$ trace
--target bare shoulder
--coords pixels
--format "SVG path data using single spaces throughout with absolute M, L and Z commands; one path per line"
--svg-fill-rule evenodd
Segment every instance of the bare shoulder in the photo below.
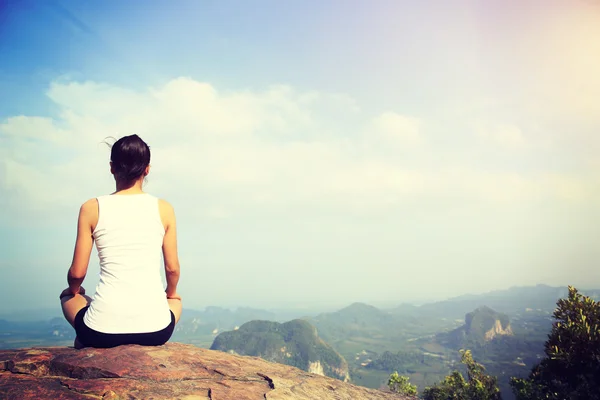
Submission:
M 98 206 L 98 202 L 96 198 L 93 198 L 88 200 L 80 206 L 80 211 L 79 215 L 81 222 L 91 226 L 91 227 L 95 228 L 98 221 L 99 215 Z
M 172 205 L 167 201 L 163 199 L 159 199 L 159 207 L 161 214 L 166 214 L 164 215 L 172 214 L 174 213 L 174 209 Z
M 83 203 L 80 209 L 80 213 L 83 215 L 97 215 L 98 213 L 98 202 L 96 198 L 92 198 Z
M 175 218 L 175 214 L 173 206 L 167 201 L 163 199 L 158 199 L 159 207 L 159 211 L 161 219 L 166 228 L 172 223 L 174 222 Z

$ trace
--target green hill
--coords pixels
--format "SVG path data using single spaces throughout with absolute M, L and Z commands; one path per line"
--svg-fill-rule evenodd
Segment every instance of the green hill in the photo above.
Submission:
M 465 330 L 467 335 L 476 339 L 481 339 L 488 341 L 499 335 L 512 335 L 509 319 L 507 315 L 497 312 L 488 307 L 484 306 L 469 313 L 465 316 Z
M 252 321 L 243 324 L 238 330 L 223 332 L 216 337 L 210 349 L 234 353 L 241 355 L 256 356 L 274 362 L 290 365 L 307 371 L 340 379 L 345 381 L 349 380 L 348 364 L 345 359 L 330 346 L 318 337 L 316 329 L 306 321 L 297 319 L 284 323 L 260 320 Z
M 486 306 L 482 306 L 473 311 L 466 314 L 464 325 L 450 332 L 437 335 L 438 342 L 451 348 L 457 349 L 476 344 L 482 345 L 489 342 L 498 337 L 503 336 L 512 336 L 513 334 L 509 319 L 506 314 L 499 313 Z
M 316 326 L 321 336 L 326 340 L 335 338 L 337 340 L 344 338 L 356 336 L 361 336 L 365 334 L 374 334 L 379 331 L 384 330 L 389 326 L 389 316 L 380 310 L 372 306 L 362 303 L 355 303 L 338 311 L 330 313 L 323 313 L 309 320 Z
M 354 338 L 369 338 L 388 341 L 395 341 L 408 336 L 413 332 L 422 330 L 421 322 L 417 317 L 404 315 L 396 315 L 364 303 L 355 303 L 335 312 L 319 314 L 315 317 L 306 319 L 318 329 L 319 335 L 330 343 L 336 343 Z

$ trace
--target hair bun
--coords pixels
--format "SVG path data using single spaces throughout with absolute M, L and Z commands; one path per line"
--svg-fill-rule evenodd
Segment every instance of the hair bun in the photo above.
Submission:
M 111 158 L 113 169 L 116 179 L 120 181 L 131 182 L 136 180 L 145 175 L 145 172 L 150 162 L 150 147 L 136 134 L 128 136 L 122 137 L 113 144 L 111 148 Z

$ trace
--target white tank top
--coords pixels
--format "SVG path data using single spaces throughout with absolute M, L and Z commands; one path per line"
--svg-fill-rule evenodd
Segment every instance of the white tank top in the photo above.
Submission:
M 98 252 L 100 267 L 100 277 L 93 300 L 84 316 L 84 321 L 87 326 L 97 331 L 105 333 L 142 333 L 159 331 L 169 325 L 171 321 L 170 311 L 160 273 L 162 244 L 165 230 L 160 217 L 158 199 L 148 194 L 110 195 L 98 197 L 99 219 L 93 235 Z

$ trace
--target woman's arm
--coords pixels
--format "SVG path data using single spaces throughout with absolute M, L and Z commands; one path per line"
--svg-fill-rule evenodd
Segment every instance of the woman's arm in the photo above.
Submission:
M 167 202 L 161 199 L 159 204 L 161 217 L 165 230 L 165 234 L 163 240 L 163 247 L 162 247 L 165 266 L 165 272 L 167 283 L 166 294 L 168 298 L 180 298 L 177 292 L 177 286 L 180 275 L 180 266 L 178 256 L 177 245 L 176 222 L 175 213 L 173 207 Z
M 77 235 L 73 258 L 71 266 L 68 271 L 67 279 L 70 291 L 74 295 L 80 292 L 81 285 L 87 273 L 90 256 L 93 245 L 93 231 L 98 219 L 98 204 L 96 199 L 91 199 L 82 205 L 79 213 Z

